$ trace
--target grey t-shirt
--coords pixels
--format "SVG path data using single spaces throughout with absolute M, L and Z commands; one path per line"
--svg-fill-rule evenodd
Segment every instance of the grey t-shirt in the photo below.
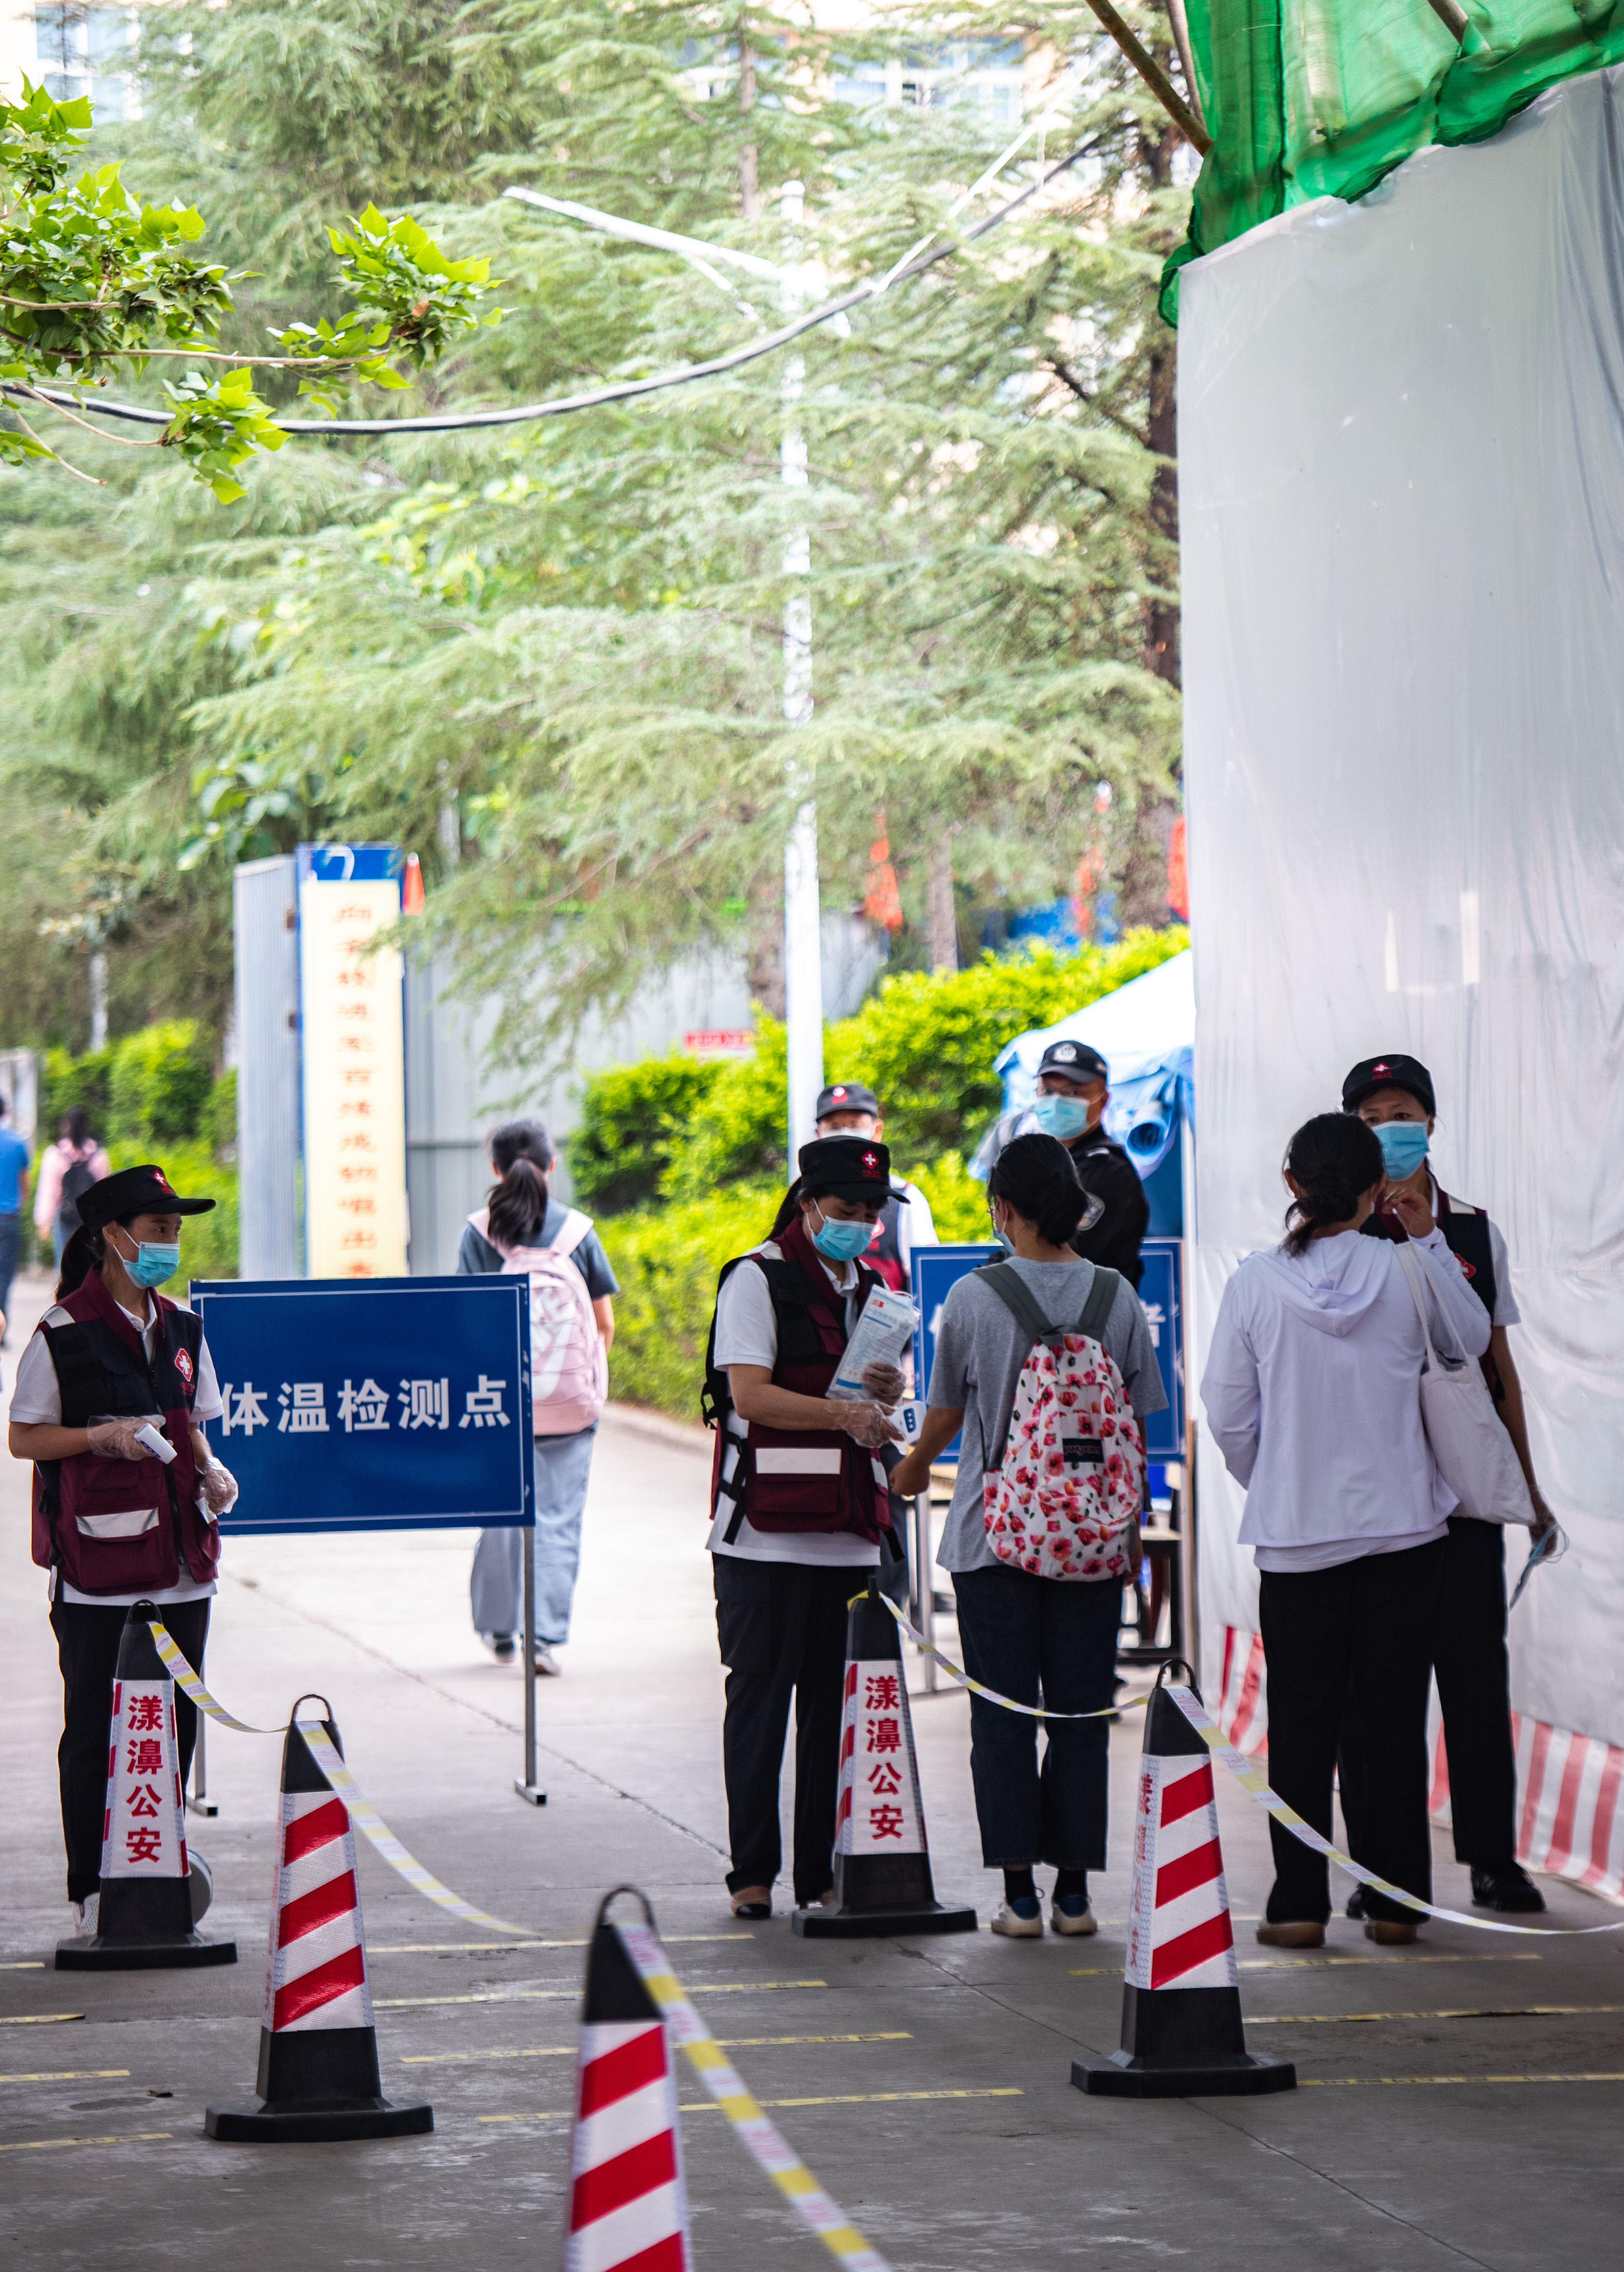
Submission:
M 971 1274 L 955 1283 L 946 1297 L 936 1336 L 927 1401 L 932 1407 L 963 1408 L 964 1418 L 957 1483 L 936 1563 L 949 1572 L 997 1566 L 998 1559 L 987 1541 L 983 1520 L 983 1480 L 988 1466 L 995 1471 L 1003 1456 L 1019 1374 L 1032 1343 L 995 1289 Z M 1106 1321 L 1102 1343 L 1119 1368 L 1134 1412 L 1141 1418 L 1166 1406 L 1148 1322 L 1137 1296 L 1124 1281 Z M 1009 1257 L 1051 1324 L 1072 1323 L 1081 1315 L 1092 1285 L 1095 1266 L 1085 1259 L 1051 1264 Z

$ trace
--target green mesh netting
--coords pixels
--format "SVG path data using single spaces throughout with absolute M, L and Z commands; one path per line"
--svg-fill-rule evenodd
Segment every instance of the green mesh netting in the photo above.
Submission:
M 1167 263 L 1162 283 L 1162 312 L 1176 320 L 1177 272 L 1184 264 L 1293 205 L 1328 194 L 1355 199 L 1419 146 L 1486 139 L 1548 86 L 1567 77 L 1624 60 L 1624 0 L 1464 0 L 1468 27 L 1459 45 L 1426 0 L 1188 0 L 1189 29 L 1202 104 L 1213 141 L 1196 188 L 1188 239 Z

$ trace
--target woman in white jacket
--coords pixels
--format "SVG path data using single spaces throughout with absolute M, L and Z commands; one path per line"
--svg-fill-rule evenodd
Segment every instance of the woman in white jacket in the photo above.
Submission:
M 1381 1876 L 1426 1900 L 1431 1886 L 1425 1735 L 1431 1629 L 1441 1578 L 1448 1517 L 1458 1502 L 1437 1472 L 1422 1427 L 1419 1386 L 1426 1348 L 1397 1247 L 1358 1235 L 1384 1185 L 1384 1156 L 1372 1130 L 1349 1114 L 1310 1119 L 1292 1139 L 1285 1170 L 1292 1200 L 1281 1247 L 1247 1257 L 1225 1289 L 1201 1389 L 1209 1425 L 1231 1472 L 1248 1492 L 1240 1539 L 1253 1547 L 1260 1577 L 1260 1623 L 1268 1669 L 1270 1775 L 1274 1789 L 1310 1824 L 1330 1837 L 1333 1773 L 1344 1703 L 1360 1718 L 1371 1766 L 1368 1821 L 1360 1858 Z M 1425 1194 L 1393 1194 L 1434 1311 L 1434 1343 L 1481 1355 L 1490 1323 L 1435 1225 Z M 1326 1862 L 1271 1822 L 1276 1877 L 1257 1939 L 1278 1947 L 1320 1947 L 1330 1910 Z M 1413 1913 L 1367 1892 L 1365 1932 L 1380 1942 L 1413 1940 Z

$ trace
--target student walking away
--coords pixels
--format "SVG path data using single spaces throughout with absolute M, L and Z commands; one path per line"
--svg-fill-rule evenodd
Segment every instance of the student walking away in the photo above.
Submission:
M 621 1289 L 589 1216 L 552 1198 L 549 1188 L 556 1156 L 546 1128 L 536 1121 L 518 1121 L 497 1129 L 489 1143 L 494 1185 L 487 1206 L 467 1218 L 458 1256 L 458 1274 L 524 1274 L 530 1278 L 535 1515 L 534 1519 L 535 1671 L 555 1677 L 562 1670 L 554 1652 L 567 1640 L 580 1551 L 581 1527 L 598 1420 L 607 1394 L 607 1354 L 614 1337 L 613 1296 Z M 522 1617 L 522 1530 L 504 1528 L 480 1533 L 470 1580 L 473 1622 L 500 1663 L 512 1662 Z
M 963 1429 L 957 1481 L 937 1561 L 952 1574 L 965 1664 L 972 1677 L 1015 1701 L 1066 1714 L 1105 1713 L 1112 1703 L 1123 1586 L 1136 1580 L 1144 1469 L 1142 1420 L 1166 1403 L 1144 1310 L 1121 1274 L 1076 1256 L 1069 1244 L 1087 1200 L 1065 1145 L 1035 1132 L 1015 1139 L 996 1158 L 987 1181 L 989 1216 L 1010 1258 L 972 1273 L 949 1289 L 937 1330 L 928 1406 L 919 1440 L 892 1479 L 903 1492 L 926 1488 L 931 1460 Z M 1004 1893 L 991 1930 L 1004 1936 L 1041 1938 L 1044 1927 L 1033 1866 L 1054 1866 L 1049 1927 L 1062 1935 L 1092 1933 L 1087 1874 L 1106 1864 L 1108 1721 L 1048 1719 L 1040 1769 L 1036 1721 L 972 1694 L 972 1771 L 985 1866 L 1002 1870 Z
M 140 1164 L 99 1180 L 78 1200 L 81 1221 L 64 1250 L 56 1300 L 22 1353 L 11 1407 L 9 1451 L 34 1462 L 33 1558 L 50 1572 L 50 1621 L 56 1636 L 64 1693 L 64 1729 L 58 1752 L 62 1812 L 75 1933 L 96 1933 L 113 1681 L 128 1607 L 150 1599 L 190 1664 L 202 1671 L 220 1551 L 219 1519 L 237 1499 L 236 1482 L 210 1452 L 202 1427 L 223 1410 L 213 1364 L 197 1317 L 155 1290 L 177 1273 L 183 1218 L 213 1208 L 213 1200 L 177 1196 L 160 1167 Z M 196 1708 L 177 1688 L 175 1700 L 183 1784 L 189 1772 L 196 1732 Z M 194 1914 L 206 1906 L 206 1869 L 195 1857 Z M 168 1445 L 167 1461 L 150 1449 L 153 1432 Z
M 1004 1117 L 980 1149 L 978 1161 L 995 1159 L 1017 1135 L 1046 1132 L 1065 1144 L 1088 1201 L 1069 1245 L 1082 1257 L 1120 1273 L 1136 1289 L 1144 1273 L 1140 1250 L 1151 1214 L 1142 1181 L 1126 1151 L 1106 1135 L 1102 1117 L 1109 1100 L 1108 1065 L 1099 1052 L 1085 1043 L 1062 1039 L 1048 1045 L 1039 1064 L 1034 1100 L 1029 1107 Z
M 1290 1140 L 1285 1174 L 1292 1200 L 1281 1246 L 1245 1259 L 1225 1288 L 1201 1389 L 1209 1425 L 1231 1472 L 1248 1491 L 1240 1539 L 1255 1549 L 1269 1691 L 1270 1781 L 1280 1797 L 1326 1838 L 1332 1836 L 1332 1782 L 1340 1728 L 1351 1717 L 1368 1765 L 1360 1859 L 1386 1880 L 1424 1900 L 1432 1893 L 1425 1734 L 1431 1642 L 1443 1577 L 1449 1517 L 1458 1501 L 1437 1471 L 1422 1424 L 1419 1388 L 1427 1343 L 1397 1247 L 1359 1236 L 1385 1185 L 1385 1156 L 1374 1132 L 1352 1114 L 1333 1113 L 1307 1121 Z M 1419 1262 L 1436 1342 L 1479 1356 L 1489 1345 L 1490 1320 L 1434 1222 L 1426 1197 L 1404 1189 L 1393 1200 Z M 1276 1876 L 1257 1939 L 1274 1947 L 1321 1947 L 1330 1907 L 1327 1861 L 1271 1821 Z M 1417 1937 L 1412 1912 L 1367 1890 L 1365 1932 L 1380 1942 L 1408 1943 Z
M 0 1096 L 0 1348 L 9 1345 L 7 1324 L 11 1304 L 11 1285 L 19 1260 L 20 1229 L 31 1163 L 29 1146 L 9 1125 L 7 1100 Z
M 1516 1860 L 1516 1763 L 1511 1731 L 1503 1528 L 1457 1513 L 1450 1516 L 1432 1658 L 1444 1719 L 1455 1854 L 1471 1871 L 1473 1905 L 1501 1912 L 1530 1913 L 1544 1910 L 1544 1898 Z M 1504 1237 L 1486 1214 L 1442 1191 L 1427 1158 L 1437 1110 L 1428 1069 L 1413 1058 L 1395 1053 L 1356 1065 L 1343 1085 L 1343 1107 L 1372 1126 L 1383 1149 L 1388 1190 L 1363 1227 L 1365 1234 L 1402 1242 L 1408 1235 L 1394 1202 L 1401 1192 L 1424 1201 L 1491 1320 L 1491 1342 L 1480 1362 L 1500 1416 L 1512 1439 L 1538 1519 L 1531 1533 L 1538 1540 L 1555 1522 L 1540 1493 L 1531 1453 L 1521 1386 L 1507 1331 L 1519 1321 Z M 1360 1798 L 1368 1768 L 1353 1730 L 1339 1760 L 1339 1782 L 1352 1854 L 1360 1860 Z M 1347 1913 L 1362 1915 L 1363 1887 L 1355 1887 Z
M 914 1249 L 940 1244 L 928 1201 L 916 1185 L 892 1174 L 889 1192 L 868 1248 L 862 1258 L 894 1290 L 907 1290 L 911 1282 L 911 1259 Z M 872 1142 L 883 1140 L 884 1125 L 880 1105 L 873 1091 L 860 1083 L 839 1082 L 822 1089 L 816 1103 L 815 1133 L 820 1138 L 848 1133 Z
M 33 1217 L 41 1238 L 51 1238 L 55 1262 L 60 1266 L 67 1243 L 80 1224 L 82 1198 L 93 1184 L 110 1176 L 108 1156 L 91 1131 L 86 1112 L 77 1106 L 60 1121 L 57 1140 L 42 1153 Z
M 722 1268 L 706 1360 L 704 1417 L 716 1431 L 710 1537 L 720 1656 L 726 1671 L 723 1748 L 732 1866 L 726 1881 L 735 1916 L 768 1917 L 781 1857 L 778 1788 L 792 1694 L 796 1717 L 793 1884 L 797 1907 L 831 1899 L 847 1603 L 881 1558 L 890 1518 L 885 1475 L 875 1454 L 899 1434 L 890 1415 L 905 1387 L 897 1368 L 872 1367 L 862 1376 L 867 1399 L 834 1399 L 828 1393 L 866 1300 L 883 1282 L 863 1259 L 890 1191 L 890 1154 L 883 1143 L 842 1135 L 806 1144 L 769 1237 Z

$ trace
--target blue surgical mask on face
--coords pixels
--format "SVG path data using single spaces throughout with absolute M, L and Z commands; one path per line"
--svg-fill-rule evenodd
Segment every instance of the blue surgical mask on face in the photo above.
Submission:
M 128 1274 L 138 1286 L 146 1289 L 155 1289 L 175 1275 L 179 1267 L 180 1253 L 178 1242 L 164 1244 L 138 1241 L 134 1259 L 120 1254 L 119 1259 Z
M 1392 1181 L 1402 1182 L 1416 1171 L 1428 1155 L 1429 1134 L 1424 1123 L 1394 1120 L 1376 1125 L 1374 1131 L 1381 1145 L 1388 1176 Z
M 1040 1094 L 1033 1100 L 1032 1111 L 1040 1129 L 1063 1142 L 1084 1132 L 1089 1125 L 1091 1108 L 1086 1100 L 1056 1094 Z
M 849 1261 L 861 1255 L 871 1243 L 875 1227 L 867 1221 L 852 1221 L 825 1217 L 820 1228 L 811 1232 L 812 1243 L 819 1252 L 831 1260 Z
M 1006 1231 L 995 1219 L 991 1218 L 989 1209 L 989 1218 L 994 1235 L 999 1242 L 1006 1253 L 1013 1254 L 1016 1251 L 1012 1242 Z

